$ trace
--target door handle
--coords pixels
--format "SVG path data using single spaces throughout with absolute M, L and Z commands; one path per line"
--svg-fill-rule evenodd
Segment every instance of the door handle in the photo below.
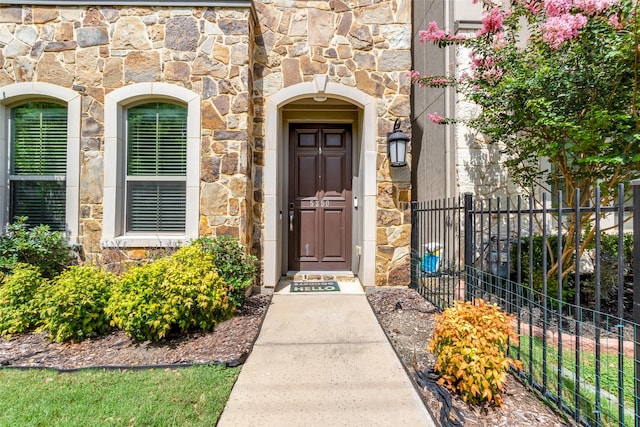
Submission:
M 294 203 L 289 202 L 289 231 L 292 232 L 294 231 L 293 227 L 294 217 Z

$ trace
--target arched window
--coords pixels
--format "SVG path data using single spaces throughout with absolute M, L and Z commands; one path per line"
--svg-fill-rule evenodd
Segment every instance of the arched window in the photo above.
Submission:
M 125 213 L 126 233 L 140 232 L 145 233 L 169 232 L 185 233 L 186 199 L 187 112 L 184 106 L 163 102 L 154 102 L 135 106 L 127 109 L 126 144 L 126 202 Z
M 0 162 L 3 166 L 0 170 L 0 225 L 2 229 L 17 216 L 29 216 L 28 225 L 48 224 L 52 229 L 64 231 L 69 243 L 78 244 L 79 216 L 80 143 L 81 97 L 77 92 L 53 84 L 38 82 L 22 82 L 3 86 L 0 92 Z
M 124 247 L 158 247 L 167 246 L 197 238 L 199 222 L 200 146 L 200 96 L 188 89 L 171 84 L 154 82 L 133 84 L 114 90 L 105 96 L 105 173 L 102 245 Z
M 17 216 L 28 216 L 27 225 L 34 226 L 41 224 L 49 225 L 52 230 L 66 231 L 66 183 L 67 161 L 67 106 L 49 102 L 30 102 L 11 108 L 9 158 L 9 211 L 10 221 L 14 221 Z

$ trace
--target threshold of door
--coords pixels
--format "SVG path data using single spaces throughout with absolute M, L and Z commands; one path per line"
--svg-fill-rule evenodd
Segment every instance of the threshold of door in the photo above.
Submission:
M 361 294 L 365 293 L 358 277 L 354 276 L 352 272 L 346 272 L 342 271 L 338 272 L 316 272 L 304 271 L 302 272 L 288 272 L 286 277 L 282 277 L 275 289 L 275 293 L 282 294 L 311 294 L 321 292 L 327 294 L 327 283 L 337 283 L 337 289 L 330 292 L 332 294 Z M 298 290 L 308 285 L 303 293 Z M 294 288 L 298 288 L 292 291 L 292 283 L 294 283 Z

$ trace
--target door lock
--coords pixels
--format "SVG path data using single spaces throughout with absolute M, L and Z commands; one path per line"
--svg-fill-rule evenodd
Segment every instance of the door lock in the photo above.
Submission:
M 295 231 L 293 230 L 294 216 L 294 203 L 292 202 L 290 203 L 289 204 L 289 231 L 291 232 Z

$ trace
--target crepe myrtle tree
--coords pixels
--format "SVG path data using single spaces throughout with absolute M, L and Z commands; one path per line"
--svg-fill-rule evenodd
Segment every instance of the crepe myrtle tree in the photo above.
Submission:
M 595 202 L 595 187 L 600 185 L 602 202 L 608 204 L 616 199 L 619 185 L 639 177 L 640 163 L 639 77 L 640 55 L 640 0 L 467 0 L 473 3 L 482 2 L 484 12 L 481 27 L 475 35 L 451 34 L 440 29 L 434 21 L 420 33 L 420 41 L 434 43 L 442 48 L 453 45 L 469 48 L 470 68 L 456 77 L 424 75 L 412 70 L 412 80 L 420 86 L 435 87 L 453 86 L 465 98 L 481 107 L 478 114 L 465 122 L 472 128 L 488 136 L 490 141 L 500 144 L 505 167 L 515 183 L 528 190 L 537 187 L 563 189 L 565 206 L 574 207 L 579 189 L 581 207 Z M 586 232 L 581 251 L 592 241 L 595 232 L 590 225 L 594 217 L 583 214 L 579 225 L 572 221 L 566 232 L 567 240 L 562 258 L 566 274 L 571 270 L 572 252 L 575 248 L 575 226 Z M 457 121 L 434 113 L 428 117 L 436 123 L 448 124 Z M 547 170 L 540 170 L 539 161 L 543 157 L 552 166 Z M 549 276 L 557 272 L 558 263 L 554 260 Z

